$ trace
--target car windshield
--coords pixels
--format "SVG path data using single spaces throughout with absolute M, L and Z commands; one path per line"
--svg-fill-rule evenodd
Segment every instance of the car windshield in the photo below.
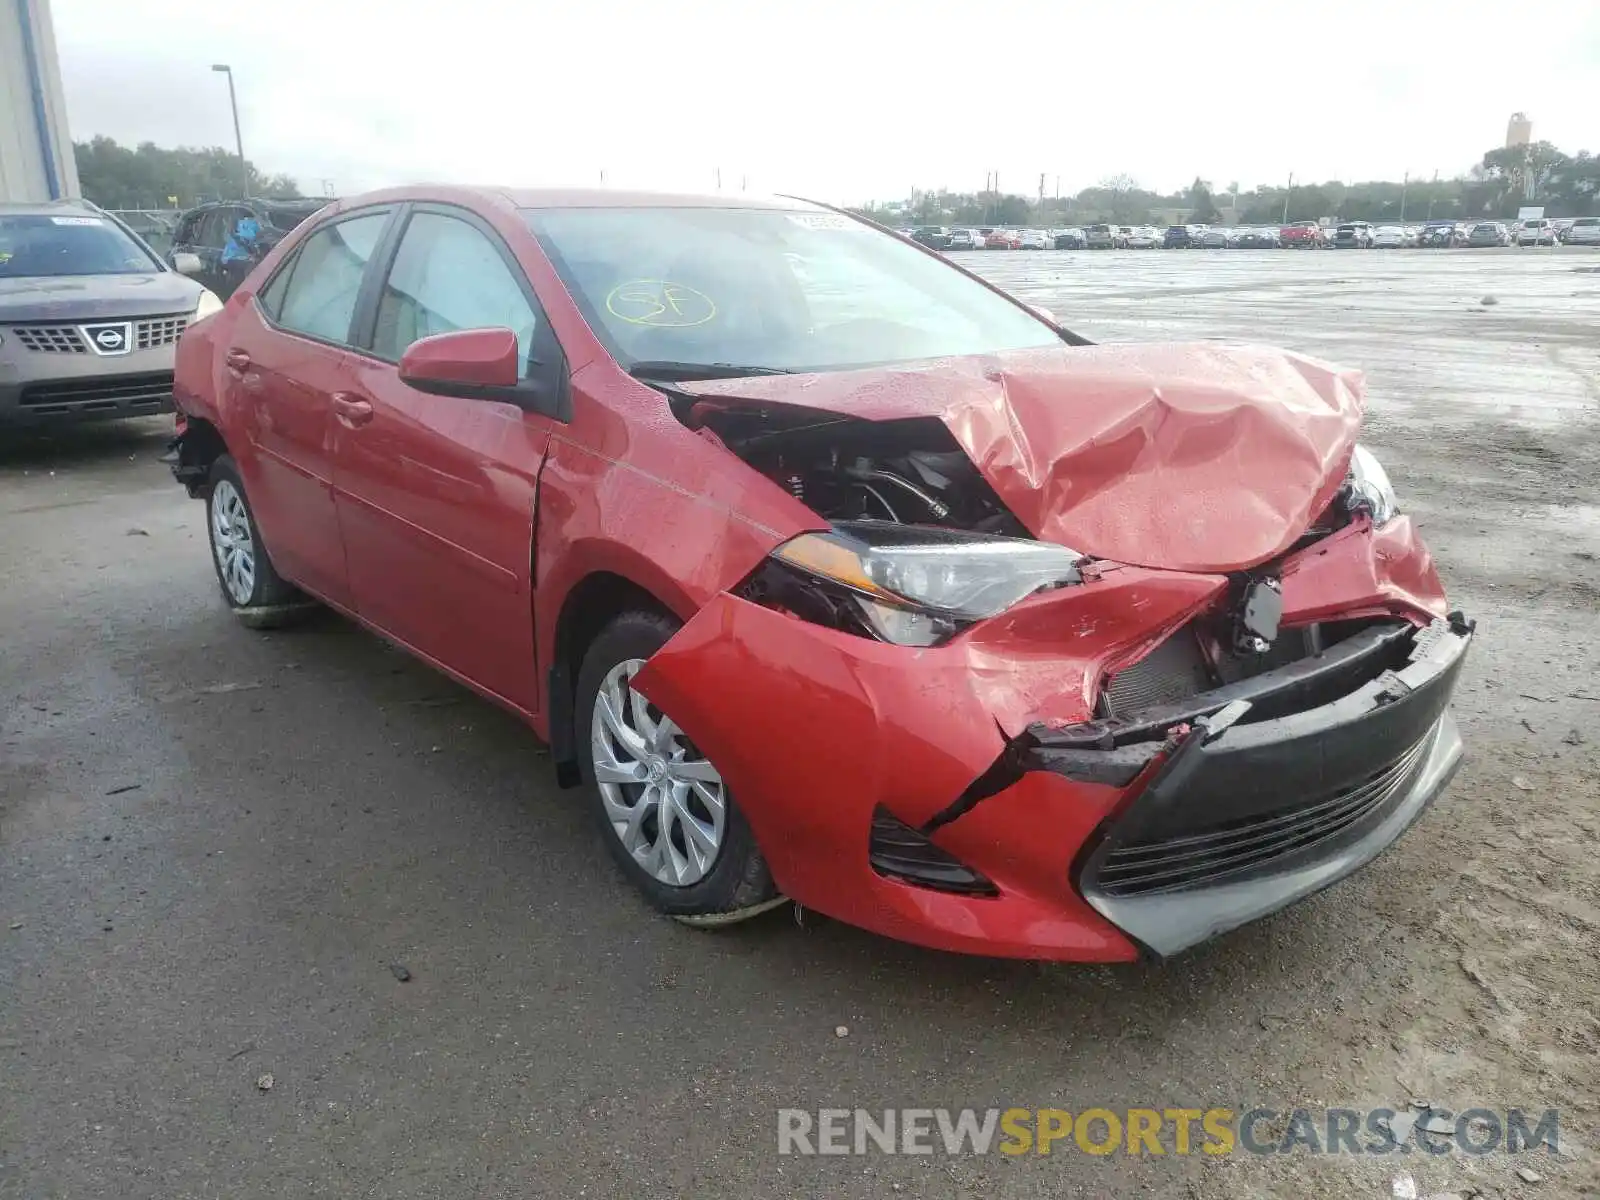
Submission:
M 98 216 L 82 215 L 17 214 L 0 216 L 0 278 L 71 276 L 144 273 L 159 269 L 158 264 L 114 222 Z
M 939 259 L 846 216 L 827 212 L 699 207 L 526 209 L 524 216 L 596 334 L 625 368 L 646 360 L 802 372 L 1057 345 L 1062 339 L 1048 325 Z

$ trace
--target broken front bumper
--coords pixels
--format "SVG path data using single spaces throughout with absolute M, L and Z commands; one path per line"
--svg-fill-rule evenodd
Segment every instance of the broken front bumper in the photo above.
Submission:
M 1465 625 L 1395 620 L 1336 643 L 1322 654 L 1161 709 L 1146 709 L 1113 721 L 1094 718 L 1094 697 L 1109 663 L 1131 661 L 1217 598 L 1224 579 L 1126 568 L 1094 586 L 1043 595 L 945 647 L 912 650 L 826 629 L 724 593 L 702 609 L 640 672 L 634 685 L 676 720 L 716 764 L 752 827 L 779 887 L 801 905 L 892 937 L 949 950 L 1014 957 L 1107 961 L 1170 953 L 1297 899 L 1349 873 L 1393 841 L 1442 787 L 1461 756 L 1460 741 L 1445 709 L 1471 635 Z M 921 883 L 885 863 L 915 866 L 917 837 L 943 854 L 923 854 Z
M 1336 661 L 1309 660 L 1299 669 L 1255 689 L 1253 698 L 1239 698 L 1199 719 L 1173 741 L 1153 775 L 1086 846 L 1075 871 L 1076 886 L 1096 910 L 1154 954 L 1171 955 L 1304 897 L 1354 872 L 1397 840 L 1448 782 L 1463 757 L 1462 743 L 1448 704 L 1472 637 L 1471 628 L 1457 616 L 1414 633 L 1378 628 Z M 1339 680 L 1374 660 L 1404 651 L 1405 661 L 1352 688 Z M 1244 724 L 1256 708 L 1283 714 Z M 1297 707 L 1296 700 L 1310 695 L 1319 701 L 1312 708 Z

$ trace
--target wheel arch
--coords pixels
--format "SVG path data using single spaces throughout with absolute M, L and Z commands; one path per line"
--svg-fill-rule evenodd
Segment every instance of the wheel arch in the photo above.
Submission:
M 186 415 L 183 428 L 174 441 L 177 458 L 173 466 L 173 474 L 185 487 L 191 498 L 199 498 L 207 491 L 212 466 L 217 459 L 230 452 L 221 432 L 209 419 Z
M 692 614 L 692 605 L 686 613 L 635 579 L 614 570 L 598 569 L 583 576 L 565 593 L 556 619 L 547 675 L 547 704 L 549 743 L 559 786 L 572 788 L 580 783 L 573 710 L 577 678 L 584 654 L 604 628 L 621 613 L 637 610 L 655 612 L 681 620 Z

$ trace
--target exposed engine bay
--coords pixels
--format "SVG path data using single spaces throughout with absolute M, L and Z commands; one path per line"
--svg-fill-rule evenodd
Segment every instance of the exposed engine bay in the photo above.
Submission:
M 705 421 L 739 457 L 830 521 L 871 520 L 943 527 L 1024 539 L 1031 535 L 1003 504 L 939 419 L 927 418 L 870 422 L 814 412 L 811 423 L 772 425 L 765 410 L 721 410 L 706 416 Z

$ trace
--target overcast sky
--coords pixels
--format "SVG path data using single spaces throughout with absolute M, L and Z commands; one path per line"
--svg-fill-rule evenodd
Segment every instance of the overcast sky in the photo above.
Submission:
M 225 79 L 210 64 L 230 62 L 237 78 L 245 152 L 262 170 L 291 172 L 309 193 L 430 180 L 536 185 L 607 183 L 710 191 L 720 166 L 723 188 L 797 193 L 837 202 L 900 198 L 914 185 L 977 191 L 994 168 L 1006 190 L 1072 192 L 1120 172 L 1164 192 L 1202 175 L 1218 186 L 1339 178 L 1348 180 L 1459 173 L 1503 140 L 1510 113 L 1528 112 L 1537 138 L 1600 153 L 1600 1 L 1546 0 L 1533 5 L 1475 0 L 1340 0 L 1315 6 L 1260 0 L 1088 4 L 1049 0 L 990 0 L 967 4 L 816 0 L 792 4 L 621 0 L 363 0 L 280 0 L 244 5 L 214 0 L 51 0 L 73 137 L 106 134 L 128 144 L 232 145 Z

